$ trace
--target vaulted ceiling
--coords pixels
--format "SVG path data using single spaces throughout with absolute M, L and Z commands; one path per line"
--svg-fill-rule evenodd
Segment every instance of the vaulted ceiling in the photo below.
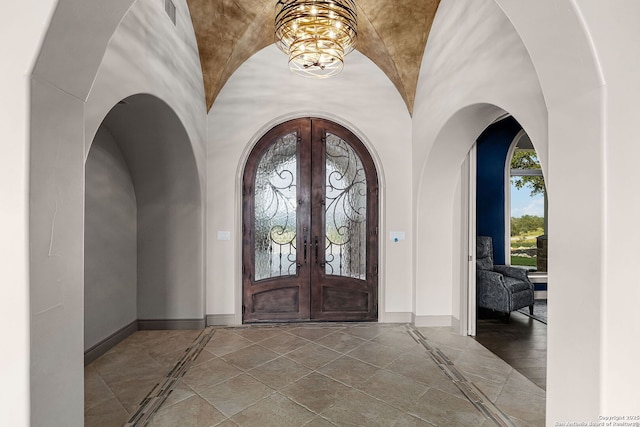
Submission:
M 256 52 L 273 43 L 275 0 L 186 0 L 189 6 L 196 35 L 203 72 L 206 97 L 207 109 L 211 107 L 216 97 L 228 79 L 239 66 Z M 440 0 L 356 0 L 358 17 L 358 33 L 357 50 L 369 58 L 383 70 L 402 96 L 410 113 L 412 112 L 419 71 L 426 42 Z

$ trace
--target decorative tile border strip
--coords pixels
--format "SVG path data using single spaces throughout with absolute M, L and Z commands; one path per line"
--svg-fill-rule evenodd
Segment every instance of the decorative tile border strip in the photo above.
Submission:
M 215 333 L 215 328 L 209 328 L 202 331 L 189 348 L 186 349 L 184 355 L 165 376 L 165 380 L 162 384 L 158 383 L 143 400 L 136 411 L 123 427 L 142 427 L 146 426 L 154 415 L 169 396 L 204 348 Z
M 466 379 L 464 375 L 455 367 L 453 362 L 439 349 L 428 342 L 426 338 L 421 332 L 411 325 L 407 325 L 408 333 L 413 339 L 424 347 L 440 369 L 445 373 L 476 409 L 497 426 L 504 427 L 516 427 L 512 420 L 502 411 L 474 384 Z

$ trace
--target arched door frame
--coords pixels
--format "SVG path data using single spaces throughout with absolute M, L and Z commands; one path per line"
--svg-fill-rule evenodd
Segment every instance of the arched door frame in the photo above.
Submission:
M 379 240 L 378 245 L 378 322 L 389 321 L 386 315 L 385 307 L 386 292 L 385 268 L 386 238 L 385 193 L 385 176 L 380 157 L 371 141 L 358 127 L 342 118 L 327 112 L 317 111 L 306 111 L 302 112 L 295 112 L 274 118 L 261 126 L 253 135 L 250 141 L 245 147 L 240 158 L 236 172 L 235 199 L 235 212 L 234 241 L 242 242 L 242 224 L 243 202 L 242 192 L 244 171 L 251 152 L 255 146 L 268 131 L 280 124 L 293 119 L 308 117 L 318 118 L 331 121 L 349 130 L 362 142 L 372 159 L 377 173 L 379 194 L 378 207 Z M 242 276 L 242 244 L 236 247 L 234 259 L 235 271 L 234 289 L 235 313 L 228 320 L 234 324 L 241 325 L 243 321 L 242 316 L 243 289 Z

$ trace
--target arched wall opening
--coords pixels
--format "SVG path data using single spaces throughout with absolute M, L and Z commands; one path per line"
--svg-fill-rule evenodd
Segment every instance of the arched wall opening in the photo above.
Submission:
M 596 420 L 603 395 L 602 379 L 604 350 L 591 352 L 576 359 L 573 349 L 593 345 L 602 349 L 603 317 L 602 282 L 604 254 L 603 249 L 603 158 L 605 123 L 609 120 L 604 113 L 604 79 L 588 24 L 599 26 L 593 19 L 585 22 L 582 2 L 563 0 L 554 9 L 542 4 L 525 4 L 508 0 L 493 0 L 463 6 L 451 1 L 441 2 L 425 52 L 414 112 L 414 135 L 417 242 L 429 241 L 442 255 L 416 244 L 416 315 L 437 313 L 437 306 L 450 307 L 455 316 L 458 309 L 456 293 L 460 279 L 451 266 L 459 260 L 457 251 L 452 254 L 448 250 L 461 245 L 459 237 L 463 222 L 457 218 L 451 219 L 450 197 L 436 198 L 442 194 L 429 180 L 441 180 L 440 175 L 427 172 L 430 167 L 440 168 L 432 155 L 438 153 L 437 141 L 449 124 L 448 119 L 474 102 L 490 102 L 512 113 L 535 141 L 543 141 L 544 148 L 536 146 L 543 163 L 543 168 L 550 191 L 549 233 L 554 236 L 549 251 L 549 274 L 555 285 L 549 306 L 547 422 L 572 418 L 573 414 L 584 414 Z M 518 39 L 521 61 L 518 67 L 509 68 L 505 59 L 506 37 Z M 587 224 L 594 228 L 580 248 L 571 248 L 574 237 Z M 473 62 L 474 55 L 467 55 L 477 39 L 482 41 L 482 61 Z M 578 187 L 574 182 L 586 163 L 592 172 Z M 501 14 L 508 22 L 489 26 L 492 18 Z M 477 6 L 486 5 L 487 17 L 470 11 Z M 447 90 L 455 87 L 458 97 L 447 100 Z M 474 29 L 472 38 L 459 33 L 465 28 Z M 544 22 L 549 31 L 541 32 L 534 22 Z M 437 71 L 428 70 L 429 61 L 438 61 Z M 574 163 L 576 149 L 581 151 L 581 165 Z M 471 140 L 483 130 L 481 125 L 467 137 Z M 463 13 L 468 26 L 459 26 L 459 18 Z M 575 328 L 574 318 L 581 318 L 581 328 Z M 586 205 L 592 207 L 587 212 L 579 207 Z M 585 310 L 592 314 L 587 317 L 580 315 Z M 473 85 L 468 84 L 468 76 L 473 76 Z M 424 194 L 431 194 L 430 201 L 424 199 Z M 471 116 L 467 126 L 475 122 Z M 508 58 L 517 58 L 515 51 Z M 455 226 L 456 233 L 447 232 Z M 464 43 L 452 43 L 456 38 Z M 436 230 L 434 223 L 443 227 Z
M 458 295 L 462 282 L 466 281 L 467 266 L 460 261 L 467 256 L 468 246 L 467 235 L 461 230 L 466 230 L 469 222 L 468 217 L 462 216 L 461 201 L 461 169 L 470 150 L 478 137 L 488 125 L 505 113 L 500 107 L 488 104 L 476 104 L 461 109 L 447 121 L 437 136 L 431 152 L 424 166 L 418 192 L 416 215 L 417 230 L 416 255 L 420 261 L 415 263 L 416 279 L 416 324 L 424 326 L 450 326 L 453 319 L 461 320 L 459 316 L 464 299 Z M 459 299 L 460 306 L 454 307 L 454 299 Z M 454 288 L 437 284 L 452 283 Z
M 94 138 L 86 161 L 85 180 L 85 360 L 92 360 L 136 329 L 200 328 L 204 326 L 203 228 L 203 213 L 199 180 L 191 143 L 184 127 L 175 112 L 159 98 L 150 95 L 138 94 L 127 98 L 112 108 L 103 121 Z

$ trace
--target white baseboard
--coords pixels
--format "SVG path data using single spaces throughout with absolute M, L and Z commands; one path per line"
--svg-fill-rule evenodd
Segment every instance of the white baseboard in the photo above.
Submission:
M 452 317 L 452 326 L 451 324 L 452 329 L 456 332 L 458 332 L 461 330 L 460 326 L 461 328 L 460 320 L 457 318 L 453 316 Z
M 412 312 L 386 312 L 380 314 L 379 321 L 381 323 L 412 323 Z
M 206 316 L 206 326 L 228 326 L 236 324 L 235 318 L 235 314 L 214 314 Z
M 453 316 L 449 315 L 412 315 L 412 323 L 417 327 L 451 327 L 454 322 Z
M 543 291 L 534 291 L 534 299 L 547 299 L 547 291 L 545 290 L 541 290 Z

